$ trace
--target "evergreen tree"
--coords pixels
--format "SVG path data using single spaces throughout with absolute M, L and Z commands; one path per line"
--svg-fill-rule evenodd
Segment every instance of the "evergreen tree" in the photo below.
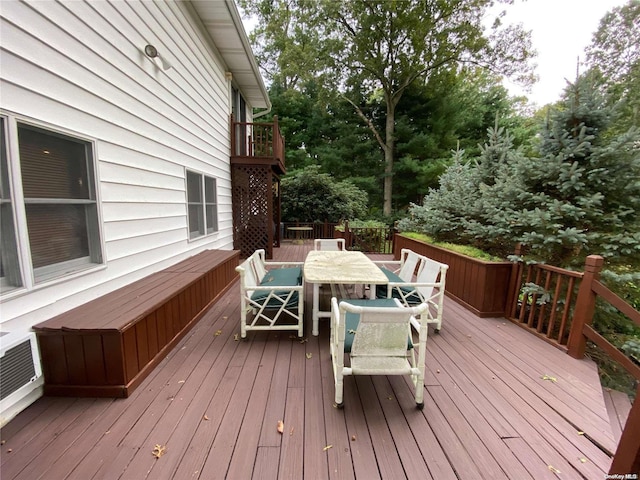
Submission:
M 512 175 L 523 183 L 523 191 L 517 196 L 521 211 L 513 212 L 518 216 L 519 232 L 516 238 L 528 245 L 532 253 L 552 264 L 563 266 L 580 266 L 588 254 L 600 254 L 612 261 L 625 262 L 631 257 L 640 258 L 640 226 L 638 214 L 640 210 L 640 156 L 638 131 L 632 127 L 622 134 L 611 137 L 606 135 L 608 127 L 616 121 L 616 110 L 606 105 L 606 99 L 602 97 L 585 76 L 567 88 L 559 109 L 543 131 L 539 157 L 533 157 L 513 165 Z M 504 200 L 513 201 L 508 195 Z
M 605 256 L 611 264 L 639 265 L 640 258 L 640 136 L 634 127 L 621 134 L 611 135 L 608 128 L 616 122 L 616 112 L 589 82 L 589 77 L 584 76 L 566 90 L 564 97 L 542 131 L 538 156 L 526 157 L 514 148 L 510 136 L 499 127 L 491 128 L 489 141 L 473 164 L 465 166 L 457 160 L 441 178 L 440 189 L 429 192 L 422 207 L 414 205 L 410 211 L 413 219 L 401 223 L 401 227 L 422 230 L 441 239 L 473 244 L 503 255 L 518 242 L 525 243 L 530 257 L 561 267 L 582 266 L 587 255 L 598 254 Z
M 469 243 L 468 227 L 480 214 L 478 209 L 480 198 L 480 194 L 477 169 L 473 168 L 472 164 L 463 162 L 464 151 L 459 149 L 453 152 L 453 162 L 439 178 L 439 188 L 430 190 L 425 197 L 422 205 L 411 204 L 408 217 L 400 221 L 398 226 L 401 231 L 411 230 L 426 233 L 442 241 L 449 241 L 459 243 Z

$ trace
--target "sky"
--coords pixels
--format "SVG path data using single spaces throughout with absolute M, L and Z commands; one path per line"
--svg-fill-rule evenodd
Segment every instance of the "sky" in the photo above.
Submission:
M 530 101 L 540 106 L 557 101 L 567 84 L 566 79 L 574 81 L 576 77 L 577 59 L 584 60 L 585 56 L 584 49 L 591 43 L 592 35 L 597 29 L 601 18 L 614 7 L 626 4 L 628 0 L 516 0 L 516 5 L 502 6 L 507 12 L 503 23 L 522 23 L 525 29 L 532 31 L 532 44 L 538 52 L 536 73 L 539 77 L 538 83 L 534 85 L 530 93 L 525 92 L 506 80 L 505 85 L 512 95 L 526 95 Z

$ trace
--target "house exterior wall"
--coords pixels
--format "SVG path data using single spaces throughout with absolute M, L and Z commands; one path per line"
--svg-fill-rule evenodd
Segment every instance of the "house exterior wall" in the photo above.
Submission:
M 93 146 L 103 264 L 41 283 L 34 283 L 30 267 L 23 264 L 24 286 L 2 293 L 0 327 L 4 331 L 27 331 L 34 325 L 206 249 L 231 249 L 233 244 L 229 140 L 230 95 L 232 78 L 190 6 L 182 2 L 123 2 L 119 1 L 23 2 L 8 0 L 0 6 L 0 65 L 0 114 L 8 125 L 22 122 L 91 142 Z M 189 240 L 186 191 L 187 169 L 217 179 L 218 232 Z M 16 139 L 7 135 L 12 190 L 19 191 L 20 174 L 10 152 L 16 152 Z M 142 50 L 151 43 L 171 68 L 165 70 L 148 58 Z M 17 222 L 18 245 L 23 261 L 28 237 L 18 211 Z

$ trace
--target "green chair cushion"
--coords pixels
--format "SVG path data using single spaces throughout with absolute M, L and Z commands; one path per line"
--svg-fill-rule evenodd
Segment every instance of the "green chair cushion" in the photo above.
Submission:
M 302 267 L 291 267 L 289 268 L 280 268 L 269 270 L 260 283 L 260 285 L 265 286 L 271 285 L 278 286 L 292 286 L 301 285 L 302 281 Z
M 359 324 L 360 315 L 356 313 L 346 312 L 345 319 L 345 337 L 344 350 L 346 353 L 350 353 L 356 331 Z M 348 299 L 340 300 L 356 306 L 373 307 L 397 307 L 396 302 L 392 299 L 383 298 L 374 300 L 368 299 Z M 408 349 L 413 349 L 413 344 L 411 336 L 408 336 Z
M 412 305 L 420 304 L 422 301 L 419 295 L 415 291 L 415 287 L 399 287 L 403 292 L 408 303 Z M 404 280 L 396 274 L 385 268 L 381 268 L 382 271 L 387 277 L 390 282 L 404 283 Z M 388 292 L 388 285 L 376 285 L 376 298 L 387 298 Z M 402 299 L 396 287 L 394 287 L 392 291 L 392 298 Z
M 302 284 L 302 271 L 301 267 L 293 267 L 289 268 L 273 269 L 266 273 L 263 279 L 260 283 L 261 286 L 297 286 Z M 251 297 L 252 301 L 262 304 L 271 292 L 267 291 L 255 291 Z M 298 292 L 294 292 L 292 296 L 287 304 L 287 308 L 292 308 L 297 307 L 299 299 Z M 279 308 L 282 304 L 277 300 L 272 298 L 268 303 L 267 308 Z M 280 291 L 276 289 L 275 294 L 279 296 L 286 296 L 289 292 L 285 290 Z

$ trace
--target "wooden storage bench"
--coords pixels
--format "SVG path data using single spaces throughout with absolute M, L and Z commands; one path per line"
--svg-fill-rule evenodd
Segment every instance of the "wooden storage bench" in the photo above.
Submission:
M 200 318 L 209 306 L 223 294 L 237 277 L 235 269 L 239 262 L 240 251 L 207 250 L 163 270 L 150 275 L 35 326 L 38 339 L 45 382 L 44 395 L 107 397 L 127 397 Z

